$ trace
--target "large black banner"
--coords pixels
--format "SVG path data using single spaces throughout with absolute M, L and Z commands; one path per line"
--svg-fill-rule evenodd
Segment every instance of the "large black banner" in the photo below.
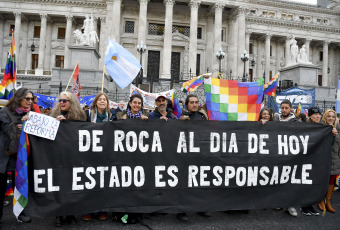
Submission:
M 327 191 L 330 172 L 332 139 L 331 126 L 304 123 L 272 122 L 263 125 L 259 122 L 237 122 L 161 120 L 126 120 L 97 124 L 82 122 L 61 122 L 55 141 L 29 136 L 31 148 L 29 160 L 29 198 L 27 210 L 32 216 L 53 216 L 69 214 L 83 214 L 101 210 L 106 211 L 150 213 L 148 212 L 192 212 L 285 207 L 314 204 L 322 199 Z

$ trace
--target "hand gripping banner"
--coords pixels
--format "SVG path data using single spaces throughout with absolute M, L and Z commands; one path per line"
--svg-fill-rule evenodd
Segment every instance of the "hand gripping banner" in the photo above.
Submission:
M 327 191 L 330 172 L 332 136 L 331 127 L 319 124 L 279 122 L 269 122 L 263 125 L 259 122 L 198 121 L 164 120 L 133 120 L 93 124 L 95 123 L 63 121 L 60 125 L 55 141 L 29 135 L 31 150 L 28 161 L 29 193 L 27 212 L 33 216 L 54 216 L 89 213 L 97 211 L 132 212 L 144 213 L 157 212 L 195 212 L 270 208 L 279 207 L 304 206 L 314 204 L 321 200 Z

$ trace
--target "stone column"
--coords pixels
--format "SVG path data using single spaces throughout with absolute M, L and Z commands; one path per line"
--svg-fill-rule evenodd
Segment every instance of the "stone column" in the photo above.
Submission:
M 246 49 L 248 54 L 249 54 L 249 50 L 250 38 L 251 33 L 250 31 L 246 31 L 245 34 L 245 51 Z M 249 79 L 249 66 L 250 66 L 249 64 L 251 60 L 250 58 L 245 64 L 246 73 Z
M 143 44 L 146 44 L 147 23 L 147 8 L 149 0 L 139 0 L 140 6 L 139 16 L 138 31 L 138 44 L 141 44 L 141 41 L 143 41 Z M 147 65 L 146 60 L 146 55 L 142 55 L 142 66 L 143 70 L 145 70 Z M 139 57 L 140 60 L 140 55 L 138 51 Z
M 170 79 L 171 77 L 171 62 L 172 42 L 172 31 L 173 11 L 173 7 L 176 1 L 172 0 L 164 0 L 165 8 L 166 6 L 165 17 L 164 40 L 163 49 L 163 53 L 162 74 L 162 78 L 166 78 Z
M 275 73 L 272 74 L 276 75 L 281 68 L 280 63 L 282 55 L 282 40 L 278 41 L 276 43 L 276 66 Z
M 266 34 L 265 45 L 265 82 L 267 82 L 271 79 L 269 77 L 270 67 L 270 40 L 272 36 L 271 34 Z
M 70 65 L 70 52 L 68 46 L 71 45 L 72 31 L 72 24 L 73 16 L 71 15 L 66 15 L 66 21 L 65 38 L 64 56 L 64 68 L 71 68 Z
M 21 22 L 21 12 L 17 11 L 18 12 L 14 12 L 15 18 L 15 27 L 14 31 L 15 41 L 15 50 L 17 57 L 20 56 L 20 40 Z M 21 65 L 20 60 L 17 60 L 16 67 L 17 69 L 21 68 Z
M 329 41 L 325 41 L 323 44 L 323 61 L 322 78 L 322 86 L 328 86 L 328 46 L 330 42 Z
M 237 53 L 238 71 L 238 76 L 243 76 L 243 63 L 240 58 L 241 54 L 243 54 L 246 47 L 245 46 L 245 15 L 246 9 L 244 8 L 239 8 L 238 15 L 238 46 Z
M 242 54 L 238 54 L 238 42 L 239 44 L 238 37 L 238 31 L 239 27 L 238 26 L 238 22 L 237 18 L 234 18 L 232 21 L 232 30 L 231 34 L 232 38 L 232 43 L 229 49 L 227 50 L 230 52 L 228 52 L 230 59 L 232 72 L 232 76 L 235 77 L 241 77 L 238 72 L 238 63 L 239 55 L 241 55 Z
M 207 44 L 206 49 L 206 69 L 202 72 L 206 72 L 208 68 L 210 72 L 211 71 L 215 68 L 215 66 L 216 59 L 214 47 L 214 26 L 213 15 L 209 14 L 208 13 L 207 24 L 207 36 L 206 40 Z
M 121 16 L 121 6 L 122 0 L 114 0 L 113 3 L 112 20 L 112 30 L 111 39 L 115 40 L 118 43 L 120 43 L 120 34 Z
M 22 23 L 21 30 L 21 34 L 22 40 L 21 38 L 22 44 L 22 45 L 20 48 L 20 55 L 18 55 L 17 59 L 19 59 L 21 69 L 25 69 L 27 67 L 26 62 L 27 53 L 28 43 L 28 29 L 29 23 L 24 21 Z
M 97 35 L 99 39 L 98 28 L 97 30 L 98 26 L 98 18 L 93 16 L 92 15 L 93 19 L 93 25 L 94 29 L 97 34 Z M 96 42 L 96 43 L 95 47 L 98 52 L 99 46 L 99 42 Z
M 286 66 L 288 66 L 290 62 L 290 42 L 291 36 L 287 36 L 285 42 L 285 62 Z
M 190 10 L 191 8 L 190 25 L 190 32 L 189 51 L 189 68 L 187 71 L 189 72 L 191 68 L 191 72 L 195 77 L 196 75 L 196 69 L 197 49 L 197 32 L 198 10 L 200 3 L 200 1 L 191 0 L 191 2 L 189 4 Z
M 50 70 L 51 64 L 51 47 L 52 31 L 52 25 L 50 22 L 47 26 L 46 35 L 46 49 L 44 67 L 46 70 Z
M 308 61 L 310 61 L 310 42 L 313 40 L 311 38 L 307 38 L 305 41 L 306 54 L 307 54 Z
M 106 28 L 105 23 L 105 17 L 100 17 L 100 25 L 99 40 L 100 38 L 99 45 L 99 52 L 100 56 L 98 69 L 103 69 L 105 54 L 108 37 L 104 35 L 107 35 L 105 28 Z
M 47 16 L 46 14 L 40 14 L 41 20 L 40 37 L 39 48 L 38 67 L 36 70 L 35 74 L 38 75 L 43 75 L 44 66 L 45 54 L 46 35 Z
M 0 69 L 4 68 L 5 66 L 3 64 L 3 48 L 4 32 L 4 20 L 2 16 L 0 16 Z
M 256 52 L 256 78 L 259 78 L 263 76 L 262 63 L 262 55 L 260 51 L 260 47 L 261 43 L 259 40 L 255 40 Z
M 222 47 L 221 43 L 222 23 L 222 14 L 224 9 L 224 5 L 226 4 L 219 3 L 215 3 L 214 7 L 215 9 L 215 18 L 214 37 L 214 48 L 213 52 L 216 54 Z M 219 67 L 219 61 L 216 57 L 216 56 L 212 59 L 216 61 L 214 61 L 214 69 L 218 69 Z

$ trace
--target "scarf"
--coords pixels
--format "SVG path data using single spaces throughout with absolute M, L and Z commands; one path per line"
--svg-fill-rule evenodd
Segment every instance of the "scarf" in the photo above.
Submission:
M 141 117 L 142 113 L 140 110 L 137 114 L 133 114 L 130 109 L 127 109 L 127 117 L 132 119 L 139 118 Z
M 106 109 L 105 112 L 106 113 L 102 114 L 96 109 L 96 114 L 95 112 L 93 121 L 97 123 L 106 122 L 108 121 L 108 115 Z
M 27 113 L 32 109 L 30 108 L 25 108 L 17 107 L 15 111 L 18 115 L 24 115 L 22 114 Z
M 281 114 L 279 117 L 279 121 L 283 121 L 287 122 L 292 119 L 297 117 L 292 113 L 290 113 L 290 116 L 288 118 L 284 119 L 283 118 Z

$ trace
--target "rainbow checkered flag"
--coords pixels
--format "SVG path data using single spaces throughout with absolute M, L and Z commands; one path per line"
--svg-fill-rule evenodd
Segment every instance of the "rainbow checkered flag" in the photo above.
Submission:
M 22 130 L 20 137 L 20 143 L 19 143 L 17 159 L 16 164 L 16 172 L 15 185 L 13 201 L 13 212 L 17 219 L 18 218 L 20 214 L 24 209 L 27 205 L 28 201 L 28 171 L 27 167 L 28 163 L 27 161 L 29 152 L 29 144 L 28 135 L 23 131 Z
M 264 82 L 263 78 L 262 78 L 255 82 L 239 82 L 235 80 L 224 80 L 216 78 L 209 78 L 204 80 L 204 84 L 206 99 L 206 103 L 209 120 L 217 120 L 240 121 L 257 121 L 260 113 L 262 100 L 263 96 L 263 86 Z
M 182 87 L 182 91 L 185 93 L 192 92 L 196 90 L 204 81 L 203 78 L 204 80 L 203 76 L 211 76 L 211 73 L 205 73 L 207 74 L 200 75 L 188 81 L 183 83 Z
M 264 90 L 264 94 L 266 95 L 275 97 L 276 90 L 279 78 L 279 73 L 277 73 L 275 77 L 271 79 L 268 83 L 264 84 L 263 88 Z

